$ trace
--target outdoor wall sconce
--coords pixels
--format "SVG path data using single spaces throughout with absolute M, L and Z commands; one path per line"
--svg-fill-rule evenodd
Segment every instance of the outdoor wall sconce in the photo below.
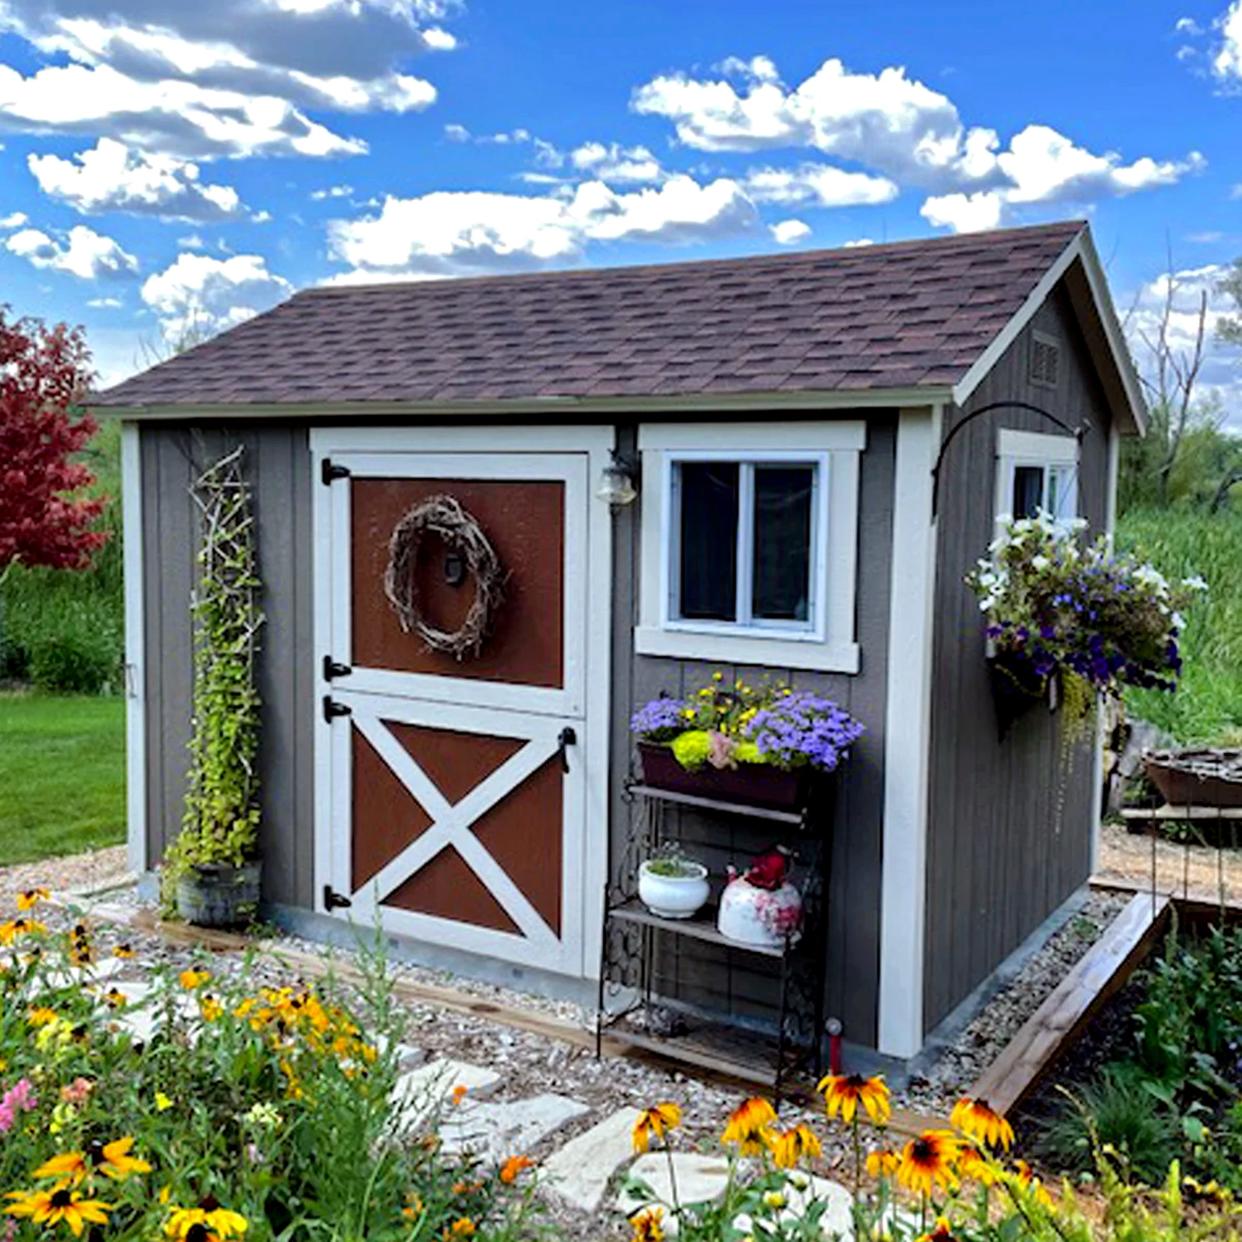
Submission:
M 602 469 L 596 495 L 601 500 L 607 502 L 614 511 L 630 504 L 636 499 L 638 492 L 635 482 L 637 474 L 637 463 L 631 459 L 612 451 L 610 463 Z

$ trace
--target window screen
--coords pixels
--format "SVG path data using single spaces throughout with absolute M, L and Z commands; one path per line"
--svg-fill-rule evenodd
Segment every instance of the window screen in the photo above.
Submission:
M 782 466 L 756 465 L 754 472 L 754 513 L 752 611 L 755 620 L 808 621 L 814 467 L 809 465 Z
M 1043 503 L 1044 469 L 1040 466 L 1017 466 L 1014 470 L 1013 501 L 1013 517 L 1017 519 L 1034 517 Z

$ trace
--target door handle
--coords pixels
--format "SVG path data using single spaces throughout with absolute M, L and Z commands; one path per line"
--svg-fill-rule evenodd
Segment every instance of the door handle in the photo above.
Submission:
M 576 730 L 571 726 L 565 726 L 560 732 L 558 739 L 558 745 L 557 754 L 560 760 L 562 771 L 567 774 L 570 770 L 567 752 L 567 748 L 577 743 Z

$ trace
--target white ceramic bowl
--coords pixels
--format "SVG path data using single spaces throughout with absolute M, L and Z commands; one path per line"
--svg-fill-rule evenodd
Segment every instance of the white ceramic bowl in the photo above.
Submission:
M 692 917 L 708 900 L 710 893 L 707 869 L 702 864 L 691 862 L 686 865 L 694 872 L 688 875 L 671 876 L 652 873 L 649 862 L 642 862 L 639 871 L 639 898 L 651 913 L 664 918 L 685 919 Z

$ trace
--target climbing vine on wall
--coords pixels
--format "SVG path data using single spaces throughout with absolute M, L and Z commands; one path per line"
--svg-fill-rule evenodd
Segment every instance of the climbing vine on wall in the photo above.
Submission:
M 244 447 L 239 445 L 204 470 L 190 491 L 198 510 L 202 544 L 197 560 L 197 579 L 191 606 L 194 625 L 193 710 L 187 795 L 181 835 L 165 854 L 164 895 L 169 899 L 180 876 L 199 864 L 239 864 L 256 855 L 260 818 L 257 761 L 260 733 L 260 700 L 255 683 L 255 664 L 264 617 L 257 600 L 262 586 L 257 570 L 251 494 L 243 473 Z

